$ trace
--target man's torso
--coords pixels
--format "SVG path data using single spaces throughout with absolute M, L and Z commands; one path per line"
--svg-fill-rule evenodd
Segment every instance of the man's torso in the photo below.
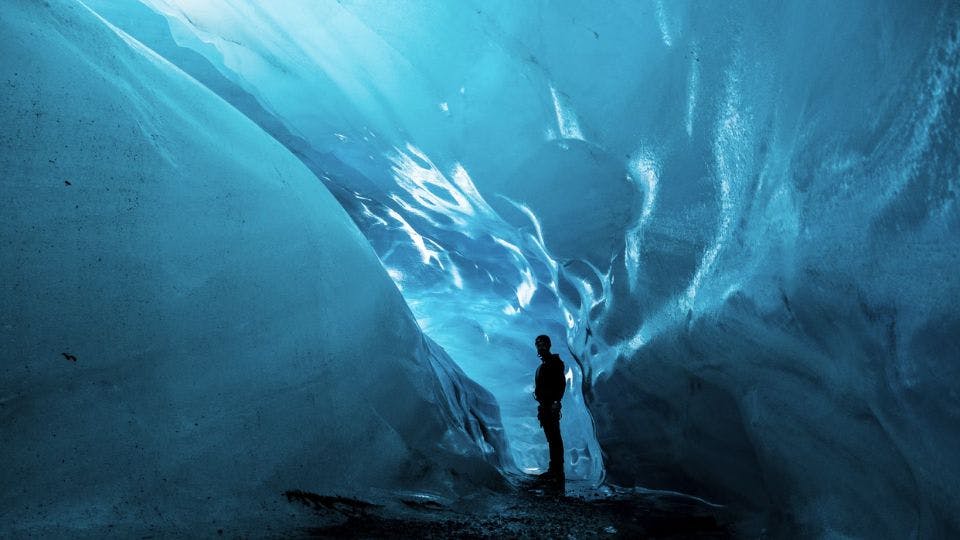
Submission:
M 542 362 L 537 370 L 535 380 L 535 395 L 538 401 L 542 405 L 553 402 L 559 402 L 562 398 L 565 388 L 564 363 L 560 360 L 559 355 L 552 354 L 551 358 Z

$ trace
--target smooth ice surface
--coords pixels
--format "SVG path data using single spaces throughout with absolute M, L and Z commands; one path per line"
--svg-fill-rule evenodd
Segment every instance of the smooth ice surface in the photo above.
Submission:
M 495 483 L 504 447 L 495 401 L 419 331 L 409 310 L 364 237 L 326 188 L 287 150 L 223 100 L 76 1 L 8 2 L 0 6 L 0 115 L 0 179 L 2 264 L 0 330 L 4 364 L 0 377 L 0 536 L 58 537 L 163 534 L 215 537 L 218 528 L 239 535 L 289 524 L 292 508 L 281 494 L 291 488 L 361 497 L 382 490 L 413 490 L 447 496 Z
M 539 332 L 551 332 L 571 370 L 564 420 L 568 475 L 686 491 L 714 500 L 766 510 L 772 520 L 797 526 L 787 536 L 924 538 L 960 536 L 960 397 L 958 393 L 960 220 L 956 208 L 960 174 L 960 6 L 955 1 L 771 3 L 765 2 L 471 2 L 144 0 L 144 4 L 88 3 L 251 118 L 322 179 L 371 244 L 423 329 L 499 401 L 513 461 L 524 470 L 542 466 L 546 453 L 528 394 L 536 361 L 529 341 Z
M 644 2 L 423 2 L 258 3 L 235 0 L 204 2 L 149 0 L 148 4 L 168 17 L 176 42 L 199 53 L 313 150 L 334 154 L 351 170 L 327 170 L 326 179 L 374 246 L 425 328 L 500 399 L 517 461 L 536 454 L 536 425 L 521 433 L 522 406 L 509 401 L 533 368 L 525 340 L 548 320 L 567 328 L 567 344 L 582 362 L 609 480 L 688 490 L 720 500 L 770 509 L 814 535 L 939 536 L 957 530 L 960 397 L 957 393 L 958 280 L 957 156 L 958 18 L 956 2 L 822 2 L 811 4 Z M 564 424 L 593 449 L 590 417 Z
M 580 362 L 565 347 L 562 340 L 572 316 L 558 300 L 558 277 L 581 250 L 593 251 L 591 260 L 603 264 L 618 241 L 606 231 L 625 227 L 635 193 L 615 162 L 584 141 L 563 91 L 546 86 L 548 108 L 533 126 L 536 155 L 527 155 L 528 147 L 518 146 L 519 155 L 504 157 L 502 171 L 484 176 L 491 198 L 480 193 L 474 174 L 457 159 L 461 144 L 470 145 L 502 131 L 504 118 L 490 116 L 485 103 L 501 90 L 497 79 L 514 66 L 513 56 L 493 42 L 477 42 L 472 19 L 463 21 L 467 50 L 396 40 L 405 30 L 371 26 L 371 19 L 380 9 L 412 25 L 424 16 L 458 18 L 469 5 L 423 5 L 303 3 L 259 4 L 240 2 L 146 2 L 171 20 L 167 36 L 138 8 L 99 1 L 90 3 L 104 15 L 214 89 L 298 154 L 327 184 L 368 237 L 425 331 L 448 351 L 466 373 L 492 392 L 499 404 L 513 462 L 522 472 L 546 468 L 547 451 L 532 397 L 533 374 L 539 362 L 531 342 L 541 332 L 553 335 L 570 372 L 563 424 L 569 477 L 598 481 L 604 473 L 592 422 L 583 402 Z M 572 212 L 536 214 L 524 200 L 536 198 L 544 205 L 557 203 L 568 209 L 574 180 L 580 206 Z M 472 52 L 482 52 L 492 64 L 479 80 L 458 66 Z M 555 191 L 556 183 L 522 181 L 528 175 L 564 177 L 565 189 Z M 452 54 L 451 63 L 436 66 L 427 59 L 440 50 Z M 447 80 L 450 94 L 436 92 L 430 79 Z M 536 101 L 537 84 L 525 88 L 521 98 Z M 206 56 L 207 64 L 196 61 L 196 53 Z M 613 181 L 596 183 L 595 174 Z M 530 121 L 519 110 L 515 120 Z M 519 83 L 525 74 L 508 74 Z M 429 39 L 447 41 L 446 33 Z

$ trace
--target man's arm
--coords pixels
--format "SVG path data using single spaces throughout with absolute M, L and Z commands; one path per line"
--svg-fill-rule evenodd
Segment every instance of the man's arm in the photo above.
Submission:
M 556 367 L 556 373 L 554 377 L 554 383 L 555 397 L 556 401 L 560 401 L 565 391 L 566 384 L 565 371 L 565 366 L 563 362 L 559 360 Z
M 535 400 L 539 402 L 542 400 L 541 396 L 542 388 L 541 371 L 543 366 L 542 365 L 537 368 L 535 375 L 535 386 L 533 394 Z

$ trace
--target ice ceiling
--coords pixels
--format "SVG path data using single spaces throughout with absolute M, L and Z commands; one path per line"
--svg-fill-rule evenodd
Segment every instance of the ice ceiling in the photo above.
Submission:
M 780 513 L 812 535 L 935 537 L 958 531 L 960 510 L 960 310 L 960 220 L 957 207 L 960 180 L 960 6 L 955 2 L 827 2 L 779 4 L 760 2 L 471 2 L 144 0 L 142 4 L 87 0 L 90 9 L 222 97 L 300 159 L 326 186 L 368 240 L 426 336 L 437 342 L 465 373 L 496 397 L 509 447 L 508 469 L 536 470 L 547 456 L 533 411 L 533 336 L 550 333 L 569 369 L 563 426 L 569 477 L 687 491 L 719 501 Z M 367 297 L 367 285 L 358 278 L 343 301 Z M 309 231 L 289 230 L 292 243 Z

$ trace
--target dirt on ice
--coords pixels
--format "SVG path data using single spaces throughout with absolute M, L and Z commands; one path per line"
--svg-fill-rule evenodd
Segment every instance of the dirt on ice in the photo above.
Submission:
M 456 501 L 446 501 L 426 495 L 401 494 L 393 499 L 376 503 L 337 496 L 322 495 L 301 491 L 290 491 L 285 494 L 291 503 L 306 505 L 316 513 L 317 524 L 292 533 L 305 538 L 663 538 L 731 538 L 734 534 L 734 516 L 728 509 L 697 498 L 671 492 L 617 488 L 608 486 L 594 487 L 568 482 L 562 490 L 552 485 L 530 481 L 517 481 L 505 493 L 489 492 Z

